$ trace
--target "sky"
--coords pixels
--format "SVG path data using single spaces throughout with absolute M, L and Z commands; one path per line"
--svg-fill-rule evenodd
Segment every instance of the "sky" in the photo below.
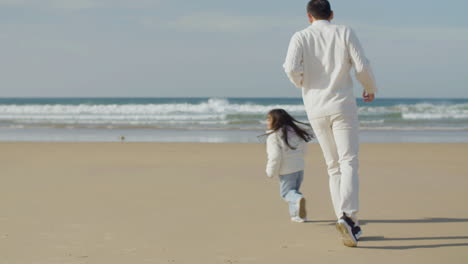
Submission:
M 300 90 L 289 83 L 282 67 L 290 38 L 293 33 L 308 26 L 305 8 L 307 1 L 291 0 L 287 1 L 245 0 L 228 1 L 216 0 L 0 0 L 0 97 L 300 97 Z M 335 16 L 333 23 L 350 25 L 357 33 L 374 70 L 379 90 L 378 97 L 418 98 L 468 98 L 468 0 L 399 0 L 387 1 L 365 0 L 330 0 Z M 356 82 L 355 93 L 359 96 L 363 88 Z

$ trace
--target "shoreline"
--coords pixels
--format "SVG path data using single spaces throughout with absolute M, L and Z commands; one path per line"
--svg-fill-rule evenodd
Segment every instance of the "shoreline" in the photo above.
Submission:
M 38 128 L 24 129 L 26 128 L 10 129 L 0 128 L 0 142 L 121 142 L 120 137 L 125 135 L 125 141 L 130 142 L 189 142 L 212 143 L 263 143 L 261 136 L 266 131 L 260 130 L 221 130 L 179 129 L 79 129 L 68 129 Z M 468 143 L 468 135 L 467 131 L 461 130 L 441 130 L 433 131 L 421 130 L 417 131 L 405 130 L 371 130 L 361 129 L 360 134 L 360 139 L 361 143 Z

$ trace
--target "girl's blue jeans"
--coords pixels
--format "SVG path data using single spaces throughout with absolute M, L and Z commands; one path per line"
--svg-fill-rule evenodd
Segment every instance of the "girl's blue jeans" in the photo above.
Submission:
M 280 194 L 283 199 L 288 203 L 290 216 L 293 217 L 298 216 L 299 212 L 299 201 L 304 195 L 299 191 L 303 178 L 304 171 L 303 170 L 289 174 L 279 176 L 280 180 Z

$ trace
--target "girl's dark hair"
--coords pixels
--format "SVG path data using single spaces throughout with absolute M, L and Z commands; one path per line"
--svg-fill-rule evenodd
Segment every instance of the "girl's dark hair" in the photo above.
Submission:
M 288 147 L 292 149 L 297 149 L 291 146 L 288 141 L 288 128 L 292 128 L 296 134 L 306 142 L 309 142 L 313 137 L 313 135 L 297 125 L 296 123 L 311 127 L 309 124 L 298 121 L 290 115 L 283 109 L 273 109 L 269 111 L 268 116 L 270 116 L 272 120 L 271 127 L 273 131 L 266 134 L 269 135 L 279 130 L 283 131 L 282 132 L 282 138 Z

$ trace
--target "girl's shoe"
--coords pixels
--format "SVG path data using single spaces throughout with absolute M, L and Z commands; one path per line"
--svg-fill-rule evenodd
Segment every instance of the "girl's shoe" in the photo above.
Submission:
M 294 216 L 296 217 L 292 217 L 291 220 L 293 222 L 302 223 L 306 221 L 306 220 L 298 216 Z

